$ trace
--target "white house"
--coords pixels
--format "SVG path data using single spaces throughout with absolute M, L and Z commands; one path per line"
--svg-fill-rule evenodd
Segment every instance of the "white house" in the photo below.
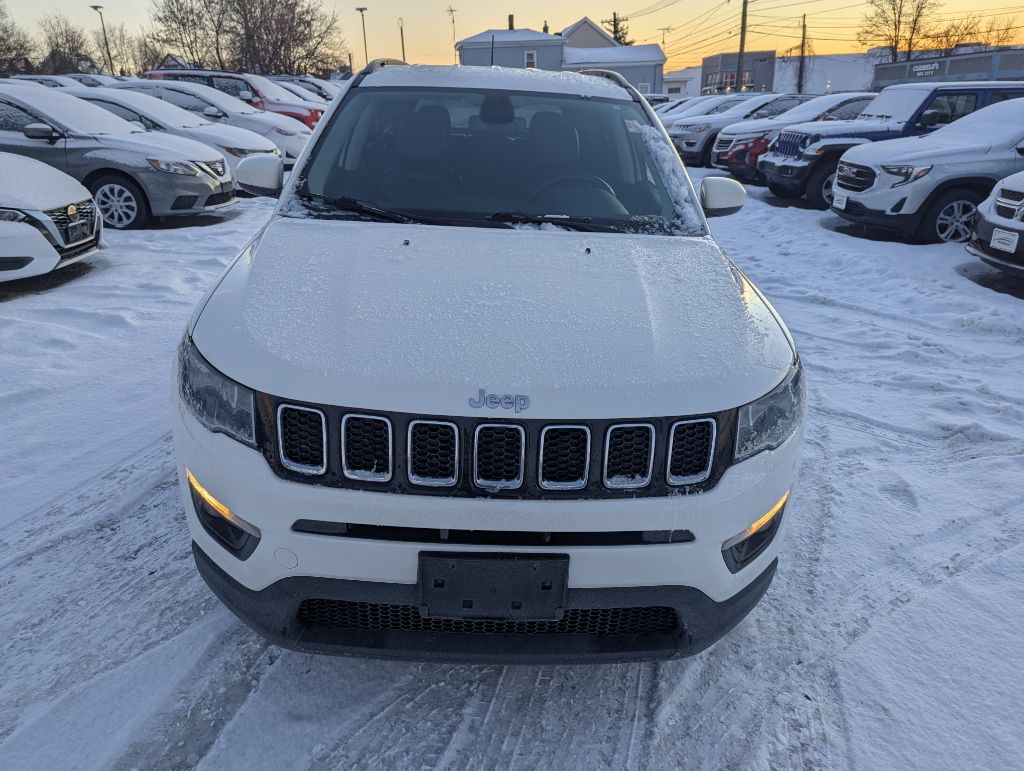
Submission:
M 618 72 L 642 93 L 660 93 L 663 88 L 663 70 L 666 58 L 659 45 L 643 45 L 621 46 L 593 20 L 585 17 L 556 34 L 549 34 L 546 21 L 543 31 L 515 28 L 513 16 L 509 15 L 509 28 L 487 30 L 460 41 L 456 45 L 460 62 L 465 65 L 519 67 L 573 71 L 588 69 L 606 69 Z
M 677 97 L 690 97 L 700 95 L 702 68 L 698 66 L 673 71 L 665 72 L 663 77 L 664 87 L 664 93 Z

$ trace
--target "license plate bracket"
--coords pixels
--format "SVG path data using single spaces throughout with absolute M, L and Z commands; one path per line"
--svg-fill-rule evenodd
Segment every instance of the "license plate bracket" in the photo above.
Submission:
M 1019 240 L 1019 235 L 1017 232 L 1005 230 L 1000 228 L 994 228 L 990 243 L 992 248 L 1011 254 L 1015 253 L 1017 249 Z
M 848 196 L 844 194 L 836 193 L 835 192 L 832 205 L 834 209 L 845 211 L 848 203 Z
M 564 554 L 447 553 L 441 552 L 420 552 L 418 574 L 419 610 L 423 618 L 518 620 L 560 620 L 564 614 L 566 600 L 569 556 Z
M 85 221 L 70 222 L 67 227 L 67 241 L 69 245 L 89 238 L 92 235 L 89 223 Z

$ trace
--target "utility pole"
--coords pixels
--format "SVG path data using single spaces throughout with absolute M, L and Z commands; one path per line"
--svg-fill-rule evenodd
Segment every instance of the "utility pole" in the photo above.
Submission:
M 804 90 L 807 36 L 806 13 L 802 18 L 802 32 L 800 48 L 800 54 L 797 85 L 797 93 L 802 94 Z
M 367 65 L 369 65 L 367 39 L 366 34 L 365 15 L 366 7 L 357 7 L 356 10 L 361 13 L 362 24 L 362 28 L 364 43 L 364 56 Z
M 612 26 L 611 30 L 612 36 L 617 42 L 620 42 L 620 25 L 628 19 L 624 18 L 620 18 L 617 12 L 613 12 L 613 15 L 611 19 L 602 20 L 602 24 L 606 25 L 610 23 Z
M 666 41 L 666 36 L 667 32 L 672 31 L 673 27 L 667 27 L 663 28 L 658 28 L 662 33 L 662 45 L 664 48 Z
M 744 67 L 744 60 L 746 41 L 748 4 L 749 0 L 743 0 L 741 20 L 740 42 L 737 60 L 736 77 L 736 89 L 742 91 L 742 87 Z
M 449 5 L 445 12 L 451 17 L 453 36 L 453 46 L 455 61 L 456 65 L 459 62 L 457 57 L 458 53 L 455 47 L 457 43 L 455 14 L 458 10 Z
M 402 57 L 402 61 L 406 61 L 406 57 L 404 35 L 404 20 L 399 16 L 398 23 L 400 32 L 401 44 Z
M 98 13 L 100 17 L 102 30 L 110 75 L 114 75 L 115 73 L 107 35 L 105 28 L 105 24 L 102 12 L 103 5 L 91 5 L 90 8 Z

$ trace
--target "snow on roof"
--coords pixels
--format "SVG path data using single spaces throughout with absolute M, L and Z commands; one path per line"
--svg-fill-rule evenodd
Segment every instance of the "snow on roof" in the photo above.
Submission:
M 659 44 L 640 45 L 594 48 L 585 48 L 565 47 L 564 52 L 564 63 L 568 65 L 627 64 L 663 64 L 667 59 Z
M 604 36 L 612 45 L 616 46 L 620 45 L 612 36 L 608 34 L 604 28 L 586 16 L 562 30 L 559 34 L 564 38 L 568 38 L 582 26 L 587 24 L 597 32 Z
M 630 93 L 609 79 L 570 72 L 564 72 L 533 69 L 459 65 L 392 65 L 384 67 L 369 75 L 362 82 L 359 87 L 393 87 L 397 86 L 517 90 L 623 99 L 630 100 Z
M 504 29 L 494 29 L 485 31 L 464 39 L 456 43 L 456 49 L 466 45 L 490 45 L 493 37 L 495 45 L 522 43 L 528 42 L 533 43 L 564 45 L 564 40 L 554 35 L 530 29 L 525 28 L 512 30 Z

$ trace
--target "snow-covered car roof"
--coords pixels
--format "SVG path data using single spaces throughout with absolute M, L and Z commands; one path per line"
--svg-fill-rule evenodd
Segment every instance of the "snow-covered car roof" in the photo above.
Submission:
M 245 102 L 215 88 L 203 84 L 167 79 L 139 79 L 118 84 L 114 89 L 121 90 L 135 91 L 146 94 L 148 89 L 153 89 L 159 87 L 164 87 L 190 93 L 211 103 L 221 110 L 230 114 L 261 115 L 267 114 L 262 110 L 254 107 Z
M 76 133 L 91 135 L 125 135 L 144 132 L 128 122 L 99 107 L 72 96 L 63 89 L 32 89 L 0 85 L 0 95 L 31 110 L 39 112 L 49 119 L 58 123 L 64 128 Z M 75 83 L 74 89 L 81 88 L 80 84 Z
M 443 66 L 433 65 L 389 65 L 370 73 L 359 84 L 359 88 L 376 87 L 458 88 L 538 92 L 632 100 L 632 95 L 610 79 L 569 72 L 558 72 L 534 69 L 456 65 Z
M 92 198 L 90 192 L 72 177 L 46 164 L 24 156 L 0 152 L 0 207 L 6 208 L 45 211 Z

